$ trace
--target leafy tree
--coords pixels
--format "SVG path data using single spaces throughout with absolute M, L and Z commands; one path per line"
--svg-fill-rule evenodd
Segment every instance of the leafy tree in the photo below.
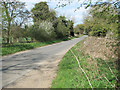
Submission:
M 69 30 L 67 26 L 67 24 L 68 24 L 65 16 L 61 16 L 57 18 L 57 20 L 54 25 L 55 29 L 55 32 L 57 36 L 57 38 L 64 38 L 69 36 Z
M 25 12 L 26 14 L 25 3 L 23 3 L 18 1 L 14 1 L 14 2 L 10 0 L 2 0 L 1 7 L 2 5 L 2 11 L 3 25 L 3 30 L 6 30 L 7 34 L 7 43 L 10 43 L 10 40 L 9 39 L 11 35 L 11 27 L 15 19 L 19 17 L 24 16 Z
M 47 2 L 42 2 L 35 4 L 35 7 L 31 10 L 33 14 L 33 20 L 34 22 L 38 22 L 42 20 L 46 20 L 53 21 L 55 18 L 56 20 L 56 14 L 54 10 L 49 10 L 49 8 L 47 4 Z
M 102 0 L 94 0 L 96 1 L 92 0 L 85 0 L 82 2 L 81 0 L 77 0 L 79 5 L 77 7 L 75 10 L 76 11 L 80 9 L 80 7 L 85 6 L 85 8 L 92 7 L 93 7 L 94 10 L 91 11 L 93 16 L 94 18 L 94 16 L 98 18 L 100 17 L 101 18 L 105 20 L 103 21 L 107 21 L 108 24 L 111 23 L 112 20 L 114 22 L 117 18 L 117 20 L 119 20 L 120 14 L 120 9 L 119 11 L 120 5 L 120 4 L 119 0 L 104 0 L 106 1 Z M 72 0 L 66 0 L 66 2 L 64 3 L 60 1 L 58 3 L 56 7 L 56 8 L 63 7 L 64 7 L 70 4 L 71 2 L 72 4 Z M 116 32 L 116 35 L 114 32 L 114 36 L 118 38 L 120 38 L 120 36 L 119 31 L 120 33 L 119 27 L 115 27 L 117 28 L 113 28 L 115 29 L 111 31 Z M 85 27 L 86 28 L 84 32 L 84 33 L 88 33 L 87 34 L 91 31 L 92 25 Z M 112 19 L 115 18 L 116 18 L 116 19 Z M 107 14 L 108 12 L 108 16 Z M 69 3 L 66 3 L 67 2 Z
M 53 23 L 57 18 L 56 16 L 56 12 L 52 9 L 50 9 L 48 20 L 49 21 Z
M 104 27 L 101 27 L 101 25 L 95 24 L 93 28 L 92 26 L 92 29 L 89 33 L 89 35 L 94 36 L 106 36 L 107 31 L 108 29 Z
M 118 28 L 117 30 L 118 24 L 118 15 L 116 11 L 116 9 L 114 5 L 108 4 L 107 5 L 104 3 L 101 4 L 93 6 L 92 7 L 90 11 L 90 15 L 92 16 L 87 17 L 84 22 L 85 26 L 85 30 L 87 33 L 87 34 L 95 36 L 106 36 L 107 32 L 109 32 L 109 31 L 113 33 L 114 33 L 114 37 L 116 37 L 117 39 L 118 35 Z M 114 24 L 114 28 L 113 26 Z
M 74 36 L 74 32 L 73 25 L 74 24 L 72 20 L 68 20 L 67 22 L 67 26 L 70 31 L 70 35 L 73 36 Z
M 68 33 L 66 31 L 67 27 L 63 24 L 65 23 L 59 22 L 58 23 L 56 33 L 57 34 L 57 38 L 62 38 L 66 37 L 66 33 Z
M 84 24 L 79 24 L 73 29 L 75 29 L 75 33 L 79 34 L 83 34 L 84 30 Z
M 65 17 L 65 16 L 56 17 L 56 12 L 54 10 L 50 9 L 49 8 L 47 4 L 47 2 L 42 2 L 35 4 L 35 7 L 31 10 L 33 14 L 33 18 L 34 24 L 38 24 L 37 25 L 40 27 L 39 25 L 40 25 L 42 24 L 40 24 L 38 25 L 39 24 L 37 23 L 42 23 L 48 21 L 49 23 L 49 21 L 53 23 L 54 31 L 56 34 L 57 38 L 61 38 L 68 37 L 69 36 L 69 32 L 73 37 L 74 35 L 73 26 L 73 22 L 71 21 L 67 21 Z M 41 32 L 43 32 L 43 30 L 46 30 L 44 29 L 42 30 L 41 28 L 42 31 Z M 42 39 L 42 36 L 41 37 Z

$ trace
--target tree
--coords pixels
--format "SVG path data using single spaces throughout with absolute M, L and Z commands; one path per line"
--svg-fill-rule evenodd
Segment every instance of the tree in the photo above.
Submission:
M 53 22 L 57 19 L 56 14 L 56 12 L 54 10 L 50 9 L 49 8 L 47 4 L 47 2 L 40 2 L 36 4 L 35 5 L 35 6 L 31 11 L 33 15 L 33 19 L 34 25 L 32 26 L 33 30 L 30 31 L 34 33 L 35 34 L 31 36 L 34 37 L 36 40 L 41 41 L 47 41 L 55 39 L 56 35 L 55 36 L 55 31 L 53 26 Z
M 27 43 L 28 41 L 28 37 L 30 37 L 29 29 L 28 25 L 25 25 L 23 30 L 22 33 L 22 37 L 26 39 Z
M 49 21 L 53 23 L 57 18 L 56 16 L 56 12 L 52 9 L 50 9 L 48 20 Z
M 79 24 L 74 28 L 76 33 L 79 34 L 83 34 L 84 30 L 84 24 Z
M 54 24 L 55 32 L 57 36 L 57 38 L 65 38 L 69 36 L 69 30 L 67 26 L 68 26 L 68 23 L 65 16 L 59 16 L 55 22 Z
M 11 42 L 9 43 L 14 42 L 18 42 L 19 38 L 20 38 L 24 35 L 23 34 L 24 29 L 19 26 L 13 25 L 11 25 L 11 34 L 9 38 L 12 38 L 10 40 Z M 12 41 L 13 40 L 15 41 Z
M 83 0 L 77 0 L 79 4 L 75 10 L 76 11 L 80 9 L 80 7 L 85 6 L 85 8 L 92 7 L 96 8 L 95 9 L 91 11 L 95 14 L 93 15 L 99 15 L 100 18 L 102 14 L 103 16 L 101 17 L 104 17 L 105 20 L 107 21 L 105 18 L 109 16 L 106 15 L 105 17 L 104 15 L 103 11 L 104 12 L 108 10 L 110 12 L 111 12 L 112 17 L 110 16 L 111 18 L 108 19 L 111 19 L 112 18 L 113 22 L 114 21 L 113 16 L 115 18 L 116 16 L 118 21 L 119 19 L 120 15 L 120 11 L 119 7 L 120 9 L 120 4 L 119 0 L 104 0 L 106 1 L 102 0 L 87 0 L 81 1 Z M 72 3 L 72 0 L 66 0 L 66 2 L 64 3 L 61 1 L 59 1 L 56 7 L 56 8 L 63 7 L 64 7 Z M 116 36 L 114 37 L 120 38 L 120 36 L 119 31 L 120 33 L 119 27 L 116 27 L 116 31 L 115 28 L 113 27 L 114 29 L 113 31 L 117 33 L 113 35 Z M 85 31 L 87 33 L 91 31 L 92 26 L 87 26 L 89 27 L 84 27 L 86 28 Z M 95 13 L 93 12 L 99 9 L 100 11 L 100 8 L 103 12 L 97 13 Z M 116 14 L 113 12 L 114 10 L 116 13 Z M 114 26 L 115 25 L 111 25 L 113 26 Z M 111 14 L 107 14 L 109 15 Z M 66 3 L 67 2 L 69 3 Z
M 46 21 L 44 20 L 53 21 L 55 18 L 56 20 L 56 14 L 54 10 L 49 10 L 49 8 L 47 4 L 47 2 L 41 2 L 34 5 L 36 6 L 30 11 L 33 13 L 33 22 L 38 22 L 43 20 Z
M 73 36 L 74 36 L 74 32 L 73 25 L 74 24 L 72 20 L 68 20 L 67 23 L 68 26 L 67 26 L 70 31 L 70 35 Z
M 115 34 L 114 35 L 113 37 L 117 38 L 118 36 L 118 28 L 117 30 L 118 24 L 118 15 L 116 11 L 115 6 L 110 4 L 110 3 L 106 5 L 107 4 L 103 3 L 98 5 L 92 6 L 91 10 L 90 8 L 90 13 L 88 13 L 92 16 L 86 17 L 86 19 L 84 21 L 85 30 L 87 33 L 87 34 L 95 36 L 106 36 L 107 32 L 109 32 L 109 31 Z
M 26 23 L 28 23 L 30 18 L 31 18 L 31 12 L 30 12 L 27 10 L 25 10 L 24 13 L 20 14 L 18 18 L 17 16 L 17 20 L 16 18 L 13 23 L 14 24 L 17 26 L 21 26 L 19 27 L 23 26 L 21 25 L 26 26 Z
M 20 17 L 24 15 L 25 12 L 26 14 L 25 3 L 20 2 L 18 1 L 14 1 L 14 2 L 10 0 L 3 0 L 1 5 L 2 7 L 2 11 L 3 25 L 4 26 L 3 30 L 6 30 L 7 34 L 7 43 L 10 43 L 11 30 L 11 26 L 16 18 Z

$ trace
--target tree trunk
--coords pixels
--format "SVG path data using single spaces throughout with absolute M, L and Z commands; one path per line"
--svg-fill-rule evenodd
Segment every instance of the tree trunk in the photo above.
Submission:
M 7 39 L 7 43 L 11 42 L 10 41 L 9 37 L 10 35 L 9 30 L 8 29 L 7 36 L 8 34 Z
M 12 21 L 8 20 L 8 29 L 7 36 L 8 34 L 7 39 L 7 43 L 10 43 L 10 22 Z
M 13 37 L 11 37 L 10 43 L 14 43 Z

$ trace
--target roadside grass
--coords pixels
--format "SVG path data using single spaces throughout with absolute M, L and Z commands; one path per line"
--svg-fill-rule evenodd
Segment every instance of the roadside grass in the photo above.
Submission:
M 54 40 L 56 41 L 43 42 L 39 42 L 27 43 L 23 43 L 9 44 L 3 44 L 2 47 L 2 56 L 15 53 L 21 51 L 32 49 L 34 48 L 43 46 L 55 43 L 61 42 L 61 40 Z
M 83 51 L 80 51 L 80 47 L 82 47 L 82 43 L 85 41 L 82 41 L 78 43 L 72 48 L 71 49 L 75 55 L 76 55 L 79 60 L 81 66 L 87 75 L 93 88 L 115 88 L 117 85 L 116 79 L 117 75 L 116 65 L 112 59 L 110 60 L 103 60 L 100 58 L 93 58 L 88 55 L 85 55 Z M 59 64 L 59 67 L 56 78 L 54 79 L 52 83 L 51 88 L 91 88 L 87 79 L 85 75 L 82 71 L 78 66 L 78 63 L 76 59 L 70 50 L 65 54 L 65 55 Z M 111 72 L 112 69 L 113 73 Z M 111 67 L 111 70 L 110 69 Z
M 38 47 L 39 47 L 51 44 L 56 43 L 63 41 L 72 40 L 70 39 L 78 38 L 79 37 L 83 35 L 80 35 L 80 36 L 70 37 L 71 38 L 60 39 L 52 41 L 43 42 L 39 42 L 27 43 L 22 43 L 8 44 L 2 44 L 2 56 L 15 53 L 21 51 L 23 51 L 31 49 Z

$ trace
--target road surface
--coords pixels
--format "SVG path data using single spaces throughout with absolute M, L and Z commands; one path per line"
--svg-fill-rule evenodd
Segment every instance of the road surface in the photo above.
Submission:
M 37 48 L 34 49 L 21 52 L 18 52 L 18 53 L 6 56 L 3 56 L 2 59 L 2 87 L 5 87 L 9 85 L 25 75 L 26 74 L 31 71 L 40 68 L 41 62 L 45 61 L 49 61 L 49 63 L 53 62 L 58 59 L 61 59 L 68 50 L 77 43 L 82 40 L 86 37 L 87 37 L 86 35 L 79 38 L 77 38 L 67 41 L 65 41 L 58 43 L 50 45 Z

